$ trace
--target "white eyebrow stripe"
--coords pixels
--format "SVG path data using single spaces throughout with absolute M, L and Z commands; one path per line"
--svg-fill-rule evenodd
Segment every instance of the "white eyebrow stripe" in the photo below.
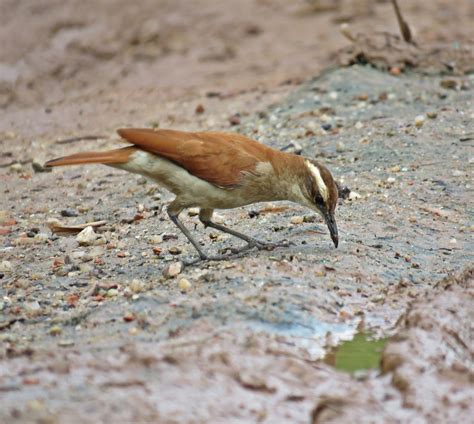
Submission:
M 329 192 L 327 187 L 322 177 L 318 168 L 310 162 L 306 160 L 306 165 L 307 165 L 310 171 L 315 178 L 319 191 L 325 202 L 327 202 L 329 197 Z

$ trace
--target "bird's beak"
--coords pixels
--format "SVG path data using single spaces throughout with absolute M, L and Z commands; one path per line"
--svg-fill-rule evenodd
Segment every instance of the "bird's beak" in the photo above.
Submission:
M 336 249 L 338 246 L 338 242 L 339 240 L 338 235 L 338 231 L 337 226 L 334 215 L 330 213 L 328 213 L 325 217 L 326 223 L 330 232 L 331 237 Z

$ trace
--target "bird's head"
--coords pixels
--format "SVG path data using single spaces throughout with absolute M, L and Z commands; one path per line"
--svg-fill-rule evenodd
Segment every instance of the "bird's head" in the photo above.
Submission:
M 302 188 L 302 192 L 305 198 L 306 205 L 320 214 L 324 219 L 330 232 L 331 238 L 336 248 L 338 245 L 338 231 L 335 216 L 335 211 L 338 200 L 338 187 L 333 177 L 328 169 L 320 163 L 309 159 L 305 159 L 305 168 L 303 173 Z

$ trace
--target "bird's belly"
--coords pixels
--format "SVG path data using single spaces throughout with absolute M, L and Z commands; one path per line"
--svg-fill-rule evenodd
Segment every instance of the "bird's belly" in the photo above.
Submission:
M 177 196 L 176 200 L 180 203 L 182 207 L 198 207 L 216 209 L 222 209 L 233 208 L 249 204 L 260 200 L 250 193 L 245 193 L 241 188 L 231 189 L 226 189 L 220 188 L 206 181 L 192 175 L 180 166 L 168 160 L 141 150 L 133 154 L 129 161 L 125 164 L 114 165 L 114 167 L 149 177 L 173 193 Z

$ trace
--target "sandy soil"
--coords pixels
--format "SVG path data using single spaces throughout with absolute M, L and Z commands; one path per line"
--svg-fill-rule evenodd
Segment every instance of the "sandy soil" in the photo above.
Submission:
M 237 6 L 213 1 L 166 1 L 66 2 L 47 0 L 26 2 L 3 1 L 0 5 L 0 38 L 7 41 L 0 52 L 0 343 L 0 422 L 358 422 L 467 422 L 472 415 L 474 336 L 472 158 L 474 105 L 472 1 L 403 2 L 405 17 L 414 31 L 417 48 L 375 31 L 399 33 L 390 3 L 381 1 L 297 2 L 244 0 Z M 239 131 L 276 148 L 289 148 L 320 159 L 360 197 L 338 205 L 341 248 L 334 250 L 324 225 L 308 211 L 288 203 L 259 205 L 218 213 L 224 223 L 265 240 L 291 240 L 294 246 L 179 270 L 179 262 L 195 253 L 166 217 L 165 208 L 171 196 L 147 180 L 103 167 L 83 167 L 41 172 L 41 162 L 62 154 L 117 145 L 116 128 L 124 125 Z M 348 375 L 322 362 L 325 352 L 362 329 L 380 337 L 392 336 L 383 352 L 381 369 Z M 96 241 L 81 247 L 75 237 L 53 234 L 47 224 L 53 218 L 67 225 L 103 220 Z M 216 252 L 239 242 L 201 227 L 192 212 L 183 216 L 207 250 Z M 357 38 L 352 44 L 338 30 L 342 21 Z M 348 68 L 337 63 L 360 63 Z M 366 60 L 379 67 L 360 65 Z

